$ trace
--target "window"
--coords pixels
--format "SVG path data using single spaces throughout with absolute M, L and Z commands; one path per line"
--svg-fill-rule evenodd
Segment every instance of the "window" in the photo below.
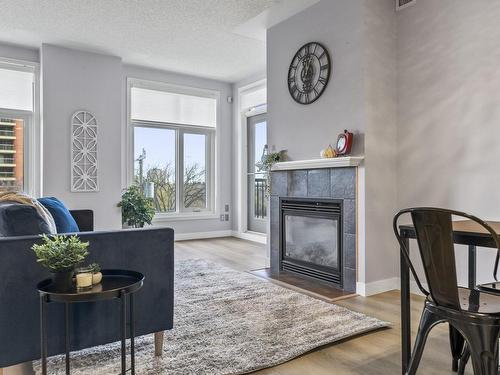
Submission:
M 156 211 L 160 214 L 189 214 L 213 212 L 215 205 L 215 146 L 218 100 L 218 92 L 186 88 L 129 79 L 130 123 L 131 129 L 133 156 L 133 175 L 130 182 L 142 187 L 144 194 L 153 198 Z
M 34 167 L 30 161 L 34 151 L 30 149 L 28 140 L 34 139 L 32 125 L 34 121 L 35 67 L 16 63 L 0 61 L 0 191 L 25 191 L 34 195 L 34 184 L 30 172 Z

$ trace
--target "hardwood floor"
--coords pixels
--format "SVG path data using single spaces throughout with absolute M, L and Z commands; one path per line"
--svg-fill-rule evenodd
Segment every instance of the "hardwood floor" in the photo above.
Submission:
M 399 302 L 399 291 L 392 291 L 371 297 L 365 298 L 359 296 L 335 302 L 340 305 L 393 323 L 392 328 L 364 335 L 319 349 L 281 365 L 253 373 L 260 375 L 362 375 L 401 375 L 400 364 L 401 351 L 400 347 Z M 176 242 L 175 260 L 195 258 L 202 258 L 223 264 L 237 270 L 246 271 L 265 267 L 266 253 L 264 245 L 232 238 L 213 239 Z M 451 370 L 451 356 L 449 348 L 447 326 L 441 325 L 433 329 L 429 337 L 418 373 L 428 375 L 454 374 Z M 412 327 L 415 333 L 417 329 L 424 298 L 417 296 L 412 296 Z M 465 374 L 472 375 L 472 371 L 469 365 Z

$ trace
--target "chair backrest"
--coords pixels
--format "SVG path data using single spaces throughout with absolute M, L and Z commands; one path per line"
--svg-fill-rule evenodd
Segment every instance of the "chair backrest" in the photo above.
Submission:
M 418 286 L 425 295 L 430 295 L 435 303 L 441 306 L 460 310 L 455 260 L 452 216 L 456 216 L 474 221 L 489 232 L 497 247 L 497 262 L 498 260 L 499 238 L 495 231 L 487 223 L 476 217 L 462 212 L 438 208 L 422 207 L 424 208 L 411 208 L 400 211 L 394 218 L 393 225 L 395 234 L 400 244 L 402 253 L 408 264 Z M 398 221 L 401 216 L 410 213 L 414 226 L 420 254 L 429 289 L 429 292 L 423 287 L 420 281 L 410 258 L 408 249 L 398 230 Z M 494 268 L 496 274 L 497 263 Z

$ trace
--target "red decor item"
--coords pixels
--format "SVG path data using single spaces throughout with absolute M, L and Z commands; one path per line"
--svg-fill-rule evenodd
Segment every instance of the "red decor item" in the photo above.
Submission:
M 350 153 L 353 141 L 353 133 L 351 133 L 344 129 L 344 133 L 339 134 L 337 141 L 336 148 L 336 152 L 337 156 L 343 155 L 347 155 Z

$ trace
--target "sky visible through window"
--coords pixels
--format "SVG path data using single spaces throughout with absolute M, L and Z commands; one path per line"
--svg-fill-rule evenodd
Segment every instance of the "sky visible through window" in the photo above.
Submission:
M 261 161 L 262 155 L 264 148 L 267 143 L 267 121 L 262 121 L 264 122 L 260 122 L 255 125 L 255 138 L 254 142 L 255 152 L 255 164 L 259 163 Z
M 176 153 L 175 146 L 175 131 L 170 129 L 164 129 L 135 127 L 135 142 L 134 159 L 136 159 L 141 155 L 143 147 L 146 151 L 146 158 L 144 161 L 144 172 L 155 167 L 163 167 L 169 163 L 172 167 L 175 166 L 175 157 Z M 196 137 L 191 136 L 185 138 L 185 148 L 184 152 L 185 162 L 185 167 L 192 166 L 196 164 L 203 168 L 205 167 L 205 136 Z

